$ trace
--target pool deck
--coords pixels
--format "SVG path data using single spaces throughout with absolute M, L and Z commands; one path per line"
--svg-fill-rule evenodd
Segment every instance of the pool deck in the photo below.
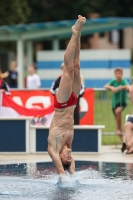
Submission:
M 120 150 L 121 146 L 117 145 L 118 146 L 102 146 L 101 153 L 99 154 L 94 153 L 92 154 L 81 154 L 83 153 L 78 154 L 74 154 L 74 156 L 75 160 L 88 161 L 108 162 L 112 162 L 127 163 L 133 163 L 133 154 L 128 155 L 124 153 L 123 155 Z M 51 159 L 48 154 L 44 153 L 32 154 L 25 154 L 19 153 L 21 154 L 0 154 L 0 164 L 9 164 L 24 163 L 28 163 L 43 162 L 47 162 L 51 161 Z

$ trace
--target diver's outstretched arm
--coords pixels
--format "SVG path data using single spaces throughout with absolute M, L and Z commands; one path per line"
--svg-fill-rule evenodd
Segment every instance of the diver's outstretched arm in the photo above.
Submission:
M 72 156 L 72 160 L 71 165 L 68 171 L 69 171 L 70 174 L 74 174 L 75 172 L 75 161 L 73 157 Z
M 58 175 L 59 174 L 61 174 L 65 173 L 61 160 L 59 156 L 59 153 L 54 151 L 54 150 L 49 144 L 48 148 L 48 152 L 57 170 Z

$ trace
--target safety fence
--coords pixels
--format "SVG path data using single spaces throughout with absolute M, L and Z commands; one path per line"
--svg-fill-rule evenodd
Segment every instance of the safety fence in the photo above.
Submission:
M 88 93 L 86 93 L 85 99 L 88 103 L 88 104 L 91 108 L 91 105 L 94 106 L 94 109 L 89 108 L 89 112 L 93 110 L 94 110 L 94 113 L 87 115 L 89 114 L 84 114 L 88 117 L 85 119 L 89 121 L 89 118 L 92 118 L 92 114 L 94 118 L 93 123 L 95 125 L 105 125 L 105 129 L 103 130 L 103 134 L 114 134 L 116 129 L 115 119 L 114 115 L 112 111 L 111 103 L 112 101 L 112 97 L 113 93 L 102 88 L 100 89 L 101 88 L 97 89 L 94 89 L 94 100 L 93 99 L 91 95 L 91 99 L 92 98 L 91 103 L 88 95 Z M 39 100 L 37 99 L 42 99 L 42 103 L 44 104 L 48 104 L 49 106 L 50 100 L 45 97 L 45 93 L 48 95 L 47 93 L 49 93 L 48 89 L 42 89 L 37 91 L 39 93 L 36 96 L 35 93 L 36 91 L 32 91 L 33 95 L 30 94 L 31 91 L 28 91 L 28 95 L 30 95 L 26 97 L 26 92 L 21 98 L 20 91 L 18 90 L 16 90 L 17 94 L 17 96 L 15 92 L 13 99 L 14 100 L 20 105 L 26 106 L 26 107 L 30 106 L 34 104 L 37 106 L 40 106 L 37 101 Z M 130 97 L 127 93 L 127 105 L 125 109 L 123 110 L 122 115 L 122 130 L 124 127 L 125 118 L 126 114 L 131 114 L 133 109 L 132 108 L 132 103 L 130 99 Z M 1 104 L 2 105 L 1 99 L 2 101 L 1 95 L 1 91 L 0 94 L 0 106 Z M 1 106 L 0 107 L 0 116 L 2 116 L 1 111 Z M 82 102 L 84 106 L 85 101 L 82 101 Z M 94 103 L 92 105 L 92 101 L 94 101 Z M 28 90 L 24 90 L 25 92 Z M 42 94 L 39 92 L 43 92 Z
M 113 112 L 112 109 L 112 95 L 115 95 L 110 91 L 106 90 L 102 88 L 100 89 L 95 89 L 94 108 L 94 123 L 95 125 L 99 124 L 103 124 L 105 125 L 105 129 L 103 130 L 103 134 L 114 134 L 116 129 L 115 117 Z M 130 99 L 130 97 L 127 92 L 127 105 L 125 109 L 123 110 L 122 115 L 122 129 L 124 132 L 124 128 L 125 118 L 126 114 L 131 114 L 133 110 L 133 105 Z M 121 96 L 120 98 L 121 101 Z M 121 95 L 121 93 L 119 94 Z

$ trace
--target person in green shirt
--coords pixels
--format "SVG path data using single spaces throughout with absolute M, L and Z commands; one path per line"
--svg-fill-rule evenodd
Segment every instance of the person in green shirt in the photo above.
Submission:
M 123 141 L 122 132 L 121 118 L 121 114 L 122 110 L 126 107 L 127 103 L 127 89 L 129 85 L 129 84 L 126 80 L 122 78 L 123 74 L 123 70 L 120 68 L 116 68 L 114 72 L 115 78 L 116 79 L 112 79 L 109 83 L 104 86 L 104 88 L 111 90 L 113 92 L 112 99 L 112 109 L 115 116 L 116 124 L 116 133 L 120 138 L 121 143 Z

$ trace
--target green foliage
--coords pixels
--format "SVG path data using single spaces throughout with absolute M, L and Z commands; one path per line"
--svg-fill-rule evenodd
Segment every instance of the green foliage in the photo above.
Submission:
M 133 15 L 133 1 L 131 0 L 110 0 L 112 1 L 104 0 L 76 0 L 72 0 L 74 1 L 68 0 L 29 0 L 29 5 L 31 9 L 31 14 L 29 18 L 28 17 L 28 22 L 37 22 L 50 21 L 65 20 L 72 19 L 76 19 L 78 14 L 82 14 L 84 16 L 88 18 L 90 13 L 96 13 L 100 14 L 101 17 L 108 16 L 115 16 L 128 17 L 132 17 Z
M 30 14 L 30 8 L 29 8 L 27 0 L 0 0 L 0 25 L 5 25 L 18 24 L 27 22 L 28 17 Z
M 39 22 L 52 21 L 63 20 L 76 19 L 79 13 L 80 14 L 81 14 L 87 18 L 89 18 L 89 14 L 94 13 L 98 13 L 101 17 L 108 16 L 115 16 L 132 17 L 133 15 L 133 0 L 110 0 L 112 1 L 104 0 L 100 0 L 102 1 L 96 0 L 63 0 L 10 0 L 1 0 L 0 3 L 0 25 L 19 24 L 29 22 L 27 23 Z
M 80 14 L 85 15 L 88 13 L 89 5 L 86 0 L 78 0 L 80 1 L 72 0 L 74 1 L 66 0 L 33 0 L 28 2 L 31 8 L 32 12 L 30 18 L 29 17 L 29 22 L 33 22 L 33 21 L 37 22 L 48 21 L 53 21 L 60 20 L 73 19 L 77 18 L 77 15 Z

